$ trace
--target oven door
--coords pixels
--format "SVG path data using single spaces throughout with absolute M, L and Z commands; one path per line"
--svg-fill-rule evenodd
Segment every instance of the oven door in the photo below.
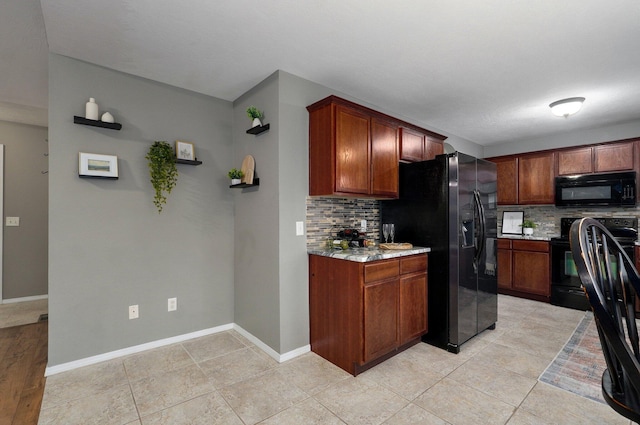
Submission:
M 550 304 L 587 311 L 590 307 L 577 272 L 576 266 L 571 253 L 570 245 L 568 240 L 553 240 L 550 242 L 551 258 L 551 295 L 550 300 Z
M 590 310 L 590 306 L 582 286 L 571 251 L 569 242 L 566 240 L 553 240 L 550 242 L 551 254 L 551 295 L 550 300 L 551 304 L 571 308 L 582 310 Z M 623 248 L 632 261 L 634 261 L 634 246 L 624 246 Z M 612 256 L 612 265 L 614 268 L 613 272 L 616 273 L 617 262 L 616 258 Z

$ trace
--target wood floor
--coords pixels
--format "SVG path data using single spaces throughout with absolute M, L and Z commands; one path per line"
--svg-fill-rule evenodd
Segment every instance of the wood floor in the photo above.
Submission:
M 45 382 L 44 373 L 47 361 L 48 321 L 43 321 L 37 323 L 0 329 L 0 425 L 37 425 Z

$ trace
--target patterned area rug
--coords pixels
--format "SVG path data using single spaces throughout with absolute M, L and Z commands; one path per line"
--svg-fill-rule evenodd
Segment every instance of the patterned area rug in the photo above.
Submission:
M 601 393 L 601 378 L 606 366 L 592 312 L 588 311 L 585 315 L 568 341 L 548 367 L 540 376 L 538 380 L 587 398 L 604 403 Z

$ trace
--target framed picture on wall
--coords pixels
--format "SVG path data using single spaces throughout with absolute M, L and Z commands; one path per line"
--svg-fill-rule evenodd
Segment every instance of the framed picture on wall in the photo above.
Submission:
M 105 155 L 80 152 L 79 155 L 79 177 L 88 178 L 118 179 L 118 165 L 117 156 L 111 155 Z
M 182 141 L 176 140 L 176 157 L 179 159 L 194 161 L 196 160 L 193 143 Z
M 523 211 L 517 211 L 513 212 L 507 211 L 503 211 L 502 230 L 502 234 L 513 234 L 522 235 L 522 225 L 523 221 L 524 213 Z

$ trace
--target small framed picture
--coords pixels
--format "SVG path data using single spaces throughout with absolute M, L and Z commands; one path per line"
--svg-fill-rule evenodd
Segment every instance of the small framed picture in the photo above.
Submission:
M 176 140 L 176 157 L 179 159 L 194 161 L 196 160 L 193 143 L 182 141 Z
M 79 177 L 97 178 L 118 179 L 118 167 L 117 156 L 111 155 L 105 155 L 79 152 Z
M 502 230 L 502 234 L 513 234 L 522 235 L 522 229 L 521 225 L 523 224 L 524 212 L 522 211 L 517 211 L 513 212 L 507 211 L 503 211 Z

